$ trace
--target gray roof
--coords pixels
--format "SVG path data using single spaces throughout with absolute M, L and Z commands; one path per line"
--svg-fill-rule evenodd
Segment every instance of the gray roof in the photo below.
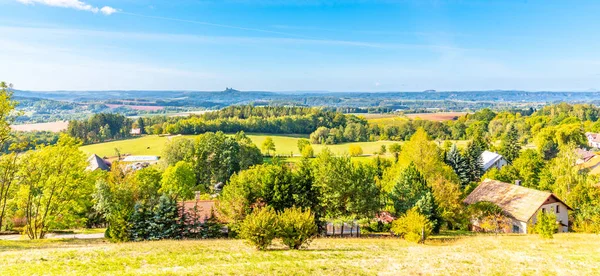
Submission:
M 483 164 L 483 168 L 484 170 L 488 170 L 494 163 L 501 159 L 503 159 L 503 156 L 494 152 L 492 152 L 485 150 L 481 155 L 482 162 Z
M 94 171 L 98 169 L 104 170 L 105 171 L 109 171 L 110 167 L 108 163 L 103 159 L 97 155 L 93 153 L 88 159 L 88 166 L 86 169 L 90 171 Z

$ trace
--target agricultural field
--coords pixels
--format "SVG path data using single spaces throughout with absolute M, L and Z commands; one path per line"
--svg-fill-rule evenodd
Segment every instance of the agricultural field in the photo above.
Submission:
M 11 125 L 11 129 L 15 131 L 22 131 L 26 132 L 37 131 L 41 131 L 60 132 L 67 129 L 68 127 L 68 121 L 56 121 L 58 122 L 38 123 L 25 124 L 15 125 Z
M 169 137 L 163 136 L 149 135 L 143 137 L 82 146 L 81 150 L 87 154 L 96 154 L 102 157 L 115 156 L 115 148 L 119 149 L 121 154 L 142 155 L 160 155 L 166 143 L 171 139 L 179 139 L 183 137 L 192 139 L 196 137 L 192 135 L 188 136 L 173 136 Z M 276 148 L 276 154 L 289 156 L 291 152 L 295 155 L 300 155 L 297 146 L 298 139 L 304 138 L 308 139 L 308 135 L 296 135 L 286 136 L 266 134 L 247 134 L 259 149 L 266 138 L 271 136 L 274 141 Z M 350 145 L 357 145 L 361 147 L 365 155 L 371 155 L 380 149 L 381 145 L 388 146 L 395 143 L 404 143 L 401 141 L 376 141 L 374 142 L 364 142 L 346 143 L 334 145 L 313 145 L 316 154 L 320 153 L 323 148 L 327 147 L 334 153 L 340 155 L 347 153 Z M 456 141 L 458 146 L 462 146 L 466 145 L 466 141 Z
M 408 119 L 404 116 L 394 115 L 395 116 L 367 118 L 367 120 L 369 124 L 381 125 L 392 126 L 397 126 L 405 124 Z
M 132 105 L 112 104 L 104 104 L 108 107 L 112 109 L 118 108 L 121 107 L 126 107 L 133 110 L 153 111 L 156 111 L 164 109 L 164 107 L 162 106 L 157 106 L 137 105 Z
M 81 240 L 0 241 L 0 271 L 5 275 L 183 275 L 229 274 L 262 275 L 268 274 L 327 275 L 361 274 L 406 275 L 425 274 L 464 275 L 598 275 L 600 271 L 600 236 L 595 234 L 556 234 L 553 240 L 545 240 L 533 235 L 469 236 L 436 236 L 422 245 L 415 244 L 393 238 L 371 238 L 347 239 L 331 238 L 314 240 L 307 249 L 293 251 L 287 250 L 277 241 L 268 251 L 259 251 L 239 240 L 198 240 L 109 243 L 103 239 Z
M 422 113 L 406 114 L 405 116 L 412 119 L 417 119 L 435 121 L 445 121 L 454 120 L 458 117 L 465 115 L 468 112 L 440 112 L 436 113 Z

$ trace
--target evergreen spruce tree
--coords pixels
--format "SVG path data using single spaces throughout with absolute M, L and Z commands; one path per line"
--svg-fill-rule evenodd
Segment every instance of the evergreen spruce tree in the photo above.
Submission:
M 152 215 L 150 211 L 147 207 L 137 202 L 134 208 L 134 211 L 131 217 L 130 239 L 134 241 L 139 241 L 148 240 L 150 235 L 149 228 L 151 223 Z
M 180 221 L 179 209 L 176 201 L 168 196 L 164 195 L 160 197 L 159 202 L 154 211 L 153 218 L 150 224 L 150 240 L 171 239 L 177 239 L 181 237 L 183 231 Z
M 499 153 L 510 163 L 518 158 L 521 150 L 521 146 L 518 140 L 518 132 L 516 128 L 513 124 L 510 124 L 507 131 L 503 136 L 501 142 Z
M 465 153 L 465 158 L 467 163 L 468 171 L 469 178 L 470 182 L 478 182 L 483 174 L 484 173 L 483 166 L 483 162 L 481 158 L 481 155 L 486 148 L 482 148 L 483 143 L 479 139 L 475 139 L 468 143 Z
M 433 193 L 432 189 L 428 185 L 424 177 L 412 162 L 411 162 L 407 168 L 402 172 L 390 197 L 393 201 L 396 215 L 401 216 L 411 209 L 416 207 L 420 213 L 427 217 L 433 224 L 436 233 L 441 225 L 440 218 L 438 212 L 438 207 L 434 199 Z
M 454 144 L 446 154 L 445 163 L 451 167 L 458 176 L 460 180 L 461 188 L 463 189 L 469 184 L 470 180 L 471 182 L 469 165 L 467 159 L 463 156 Z
M 223 234 L 222 230 L 223 226 L 218 220 L 214 212 L 214 210 L 211 210 L 211 212 L 210 216 L 206 219 L 202 225 L 201 229 L 201 233 L 200 237 L 204 239 L 219 238 L 223 236 Z

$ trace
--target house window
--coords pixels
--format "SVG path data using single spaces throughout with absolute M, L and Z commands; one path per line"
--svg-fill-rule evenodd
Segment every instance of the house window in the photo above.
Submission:
M 546 209 L 545 211 L 545 208 L 540 209 L 542 210 L 542 213 L 545 213 Z
M 520 233 L 520 227 L 517 225 L 513 225 L 513 227 L 512 232 L 515 233 Z
M 556 213 L 560 213 L 560 210 L 559 205 L 556 205 Z

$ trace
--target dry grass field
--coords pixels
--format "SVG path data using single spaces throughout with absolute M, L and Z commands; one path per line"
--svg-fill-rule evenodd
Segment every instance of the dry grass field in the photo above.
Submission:
M 68 125 L 68 121 L 56 121 L 58 122 L 42 123 L 27 124 L 17 125 L 11 125 L 12 130 L 19 131 L 31 132 L 32 131 L 44 131 L 59 132 L 67 129 Z
M 464 115 L 468 113 L 464 112 L 440 112 L 438 113 L 424 113 L 406 114 L 407 117 L 412 119 L 416 119 L 418 118 L 422 120 L 440 121 L 444 121 L 455 120 L 456 118 Z
M 435 237 L 424 245 L 411 244 L 395 238 L 333 239 L 316 239 L 308 249 L 296 251 L 284 250 L 280 244 L 276 244 L 268 251 L 260 252 L 238 240 L 162 241 L 112 244 L 102 240 L 0 241 L 0 270 L 2 275 L 220 275 L 377 275 L 582 275 L 599 275 L 600 269 L 600 236 L 583 234 L 559 234 L 552 240 L 545 240 L 533 235 Z

